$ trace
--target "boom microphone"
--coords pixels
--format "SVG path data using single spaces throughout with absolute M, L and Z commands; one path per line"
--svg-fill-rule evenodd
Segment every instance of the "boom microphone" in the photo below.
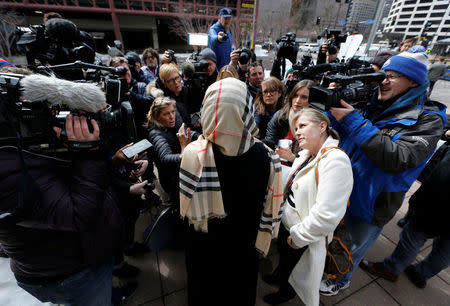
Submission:
M 86 83 L 78 83 L 56 78 L 55 76 L 49 77 L 37 74 L 24 77 L 20 82 L 23 88 L 23 97 L 28 100 L 33 102 L 42 101 L 46 101 L 51 105 L 65 105 L 72 110 L 83 110 L 96 113 L 106 104 L 106 97 L 100 88 L 94 84 Z

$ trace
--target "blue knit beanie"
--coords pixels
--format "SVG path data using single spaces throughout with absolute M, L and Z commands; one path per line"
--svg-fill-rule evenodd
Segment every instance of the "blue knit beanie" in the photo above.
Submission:
M 424 84 L 426 80 L 428 72 L 427 68 L 428 64 L 428 57 L 423 46 L 414 46 L 407 51 L 399 54 L 388 59 L 382 67 L 382 70 L 387 71 L 395 71 L 401 74 L 411 80 L 420 85 Z

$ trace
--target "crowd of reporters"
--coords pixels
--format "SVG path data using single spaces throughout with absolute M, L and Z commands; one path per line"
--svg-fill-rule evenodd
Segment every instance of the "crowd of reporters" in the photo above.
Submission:
M 292 186 L 285 205 L 310 212 L 301 211 L 303 220 L 292 221 L 287 211 L 280 234 L 284 242 L 279 242 L 280 265 L 272 274 L 262 277 L 267 283 L 281 285 L 280 290 L 265 297 L 267 303 L 277 305 L 298 295 L 308 304 L 318 304 L 318 294 L 333 295 L 348 287 L 352 274 L 348 273 L 339 281 L 318 278 L 317 272 L 306 287 L 295 282 L 298 273 L 304 273 L 304 267 L 296 266 L 307 249 L 320 257 L 325 246 L 314 245 L 331 233 L 343 216 L 348 198 L 352 204 L 344 217 L 353 241 L 354 270 L 379 236 L 383 227 L 397 211 L 406 192 L 424 167 L 444 132 L 445 108 L 427 98 L 426 59 L 422 50 L 415 48 L 392 57 L 393 53 L 380 53 L 372 62 L 373 68 L 385 70 L 381 81 L 371 88 L 370 100 L 358 111 L 344 101 L 329 106 L 324 113 L 310 111 L 310 92 L 320 85 L 318 79 L 335 71 L 312 71 L 320 64 L 337 64 L 327 70 L 342 69 L 337 58 L 340 46 L 335 42 L 322 44 L 316 65 L 309 60 L 295 65 L 282 76 L 282 59 L 292 57 L 283 49 L 275 55 L 271 77 L 265 78 L 262 64 L 251 50 L 244 48 L 232 50 L 220 45 L 226 41 L 221 33 L 216 44 L 220 49 L 220 55 L 207 47 L 195 56 L 197 62 L 179 65 L 171 49 L 160 55 L 154 48 L 146 48 L 141 55 L 133 51 L 123 54 L 119 44 L 110 49 L 109 67 L 123 67 L 120 77 L 126 85 L 121 101 L 130 101 L 137 136 L 133 139 L 117 130 L 108 135 L 108 146 L 98 145 L 91 151 L 73 149 L 67 157 L 47 156 L 5 145 L 1 150 L 2 161 L 9 165 L 2 170 L 1 206 L 3 210 L 14 203 L 22 204 L 23 196 L 34 197 L 33 212 L 14 224 L 0 227 L 0 238 L 4 255 L 11 257 L 11 266 L 20 286 L 42 301 L 65 304 L 111 305 L 111 274 L 123 280 L 135 277 L 140 271 L 127 263 L 122 255 L 135 256 L 148 251 L 147 246 L 134 240 L 135 224 L 143 207 L 143 199 L 147 199 L 147 205 L 161 205 L 161 199 L 152 192 L 156 165 L 161 192 L 174 209 L 174 214 L 180 214 L 180 169 L 186 147 L 198 144 L 209 136 L 202 129 L 205 112 L 201 105 L 213 96 L 220 102 L 220 91 L 215 91 L 216 81 L 224 84 L 224 90 L 237 91 L 248 100 L 240 106 L 252 115 L 244 122 L 253 128 L 244 130 L 258 145 L 249 151 L 258 158 L 269 152 L 277 154 L 293 180 L 303 180 L 308 163 L 318 165 L 322 147 L 339 145 L 347 155 L 340 151 L 329 154 L 336 160 L 326 159 L 320 163 L 343 169 L 339 174 L 321 167 L 321 177 L 342 175 L 353 170 L 345 186 L 330 182 L 327 188 L 338 189 L 343 192 L 335 199 L 338 213 L 326 220 L 321 209 L 330 209 L 312 201 L 306 209 L 300 202 L 299 195 Z M 78 142 L 100 139 L 100 128 L 94 119 L 89 127 L 84 115 L 68 115 L 64 124 L 68 140 Z M 194 265 L 188 267 L 188 281 L 192 277 L 191 305 L 208 304 L 201 300 L 201 261 L 190 258 L 199 251 L 189 246 L 187 258 Z M 392 263 L 396 257 L 404 261 L 414 260 L 397 255 L 381 264 L 365 263 L 365 270 L 393 281 L 409 264 Z M 449 264 L 448 255 L 430 268 L 409 268 L 409 272 L 421 285 Z M 146 153 L 127 158 L 121 153 L 135 141 L 147 138 L 153 146 Z M 322 135 L 316 144 L 305 144 L 305 134 L 301 131 L 309 123 Z M 437 237 L 436 253 L 448 247 L 448 237 L 439 230 L 420 237 Z M 173 218 L 178 242 L 182 244 L 188 222 Z M 214 147 L 213 153 L 230 169 L 234 155 L 222 155 L 224 146 Z M 137 283 L 129 282 L 112 302 L 117 303 L 136 289 Z M 35 191 L 16 183 L 31 178 Z M 203 240 L 190 232 L 187 240 L 200 244 Z M 410 231 L 401 237 L 410 238 L 414 222 L 404 229 Z M 305 182 L 306 189 L 316 189 L 308 177 Z M 225 288 L 212 289 L 222 293 L 234 286 L 225 284 Z M 439 173 L 439 183 L 448 178 L 448 174 Z M 312 261 L 314 272 L 323 262 Z M 290 249 L 298 249 L 297 243 L 301 244 L 301 251 L 290 254 Z M 327 90 L 332 91 L 341 84 L 331 84 Z M 249 286 L 250 295 L 256 294 L 256 287 Z M 312 220 L 312 225 L 301 225 L 304 220 Z M 247 304 L 254 304 L 254 297 L 249 296 Z M 221 113 L 220 120 L 232 120 Z M 228 229 L 237 224 L 229 223 L 223 228 Z M 289 141 L 289 146 L 281 145 L 284 139 Z M 325 197 L 323 191 L 313 196 Z M 322 182 L 317 190 L 325 190 Z M 366 188 L 377 189 L 372 194 Z M 268 184 L 259 180 L 258 186 Z M 249 234 L 233 230 L 240 235 Z

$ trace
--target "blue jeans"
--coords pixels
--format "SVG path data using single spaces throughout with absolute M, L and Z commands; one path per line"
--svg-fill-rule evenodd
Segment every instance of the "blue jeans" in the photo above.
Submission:
M 351 238 L 352 242 L 351 254 L 353 262 L 353 268 L 350 272 L 346 273 L 341 281 L 336 283 L 343 286 L 349 282 L 352 277 L 352 272 L 356 269 L 366 253 L 373 245 L 375 243 L 382 231 L 383 227 L 379 227 L 365 222 L 359 219 L 346 214 L 344 218 L 344 222 L 347 230 Z
M 415 268 L 418 273 L 425 281 L 432 277 L 450 265 L 450 238 L 436 237 L 432 235 L 428 235 L 423 232 L 414 230 L 414 228 L 409 223 L 406 224 L 401 233 L 399 242 L 393 253 L 383 261 L 383 263 L 387 269 L 387 270 L 396 275 L 398 275 L 403 272 L 405 268 L 409 266 L 414 260 L 427 239 L 434 238 L 432 249 L 431 253 L 422 261 L 415 265 Z
M 113 262 L 112 260 L 94 269 L 90 268 L 86 269 L 67 278 L 61 281 L 42 285 L 30 285 L 18 282 L 19 286 L 42 302 L 50 302 L 56 304 L 61 304 L 71 306 L 111 306 L 112 276 Z

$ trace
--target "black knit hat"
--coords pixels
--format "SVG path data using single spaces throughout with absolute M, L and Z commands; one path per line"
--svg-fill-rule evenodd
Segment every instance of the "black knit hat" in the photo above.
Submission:
M 200 56 L 199 59 L 202 60 L 211 60 L 216 63 L 217 63 L 216 56 L 215 52 L 211 49 L 209 48 L 205 48 L 200 52 Z
M 371 64 L 377 65 L 380 69 L 388 59 L 394 55 L 392 53 L 387 51 L 383 51 L 378 54 L 372 59 Z

